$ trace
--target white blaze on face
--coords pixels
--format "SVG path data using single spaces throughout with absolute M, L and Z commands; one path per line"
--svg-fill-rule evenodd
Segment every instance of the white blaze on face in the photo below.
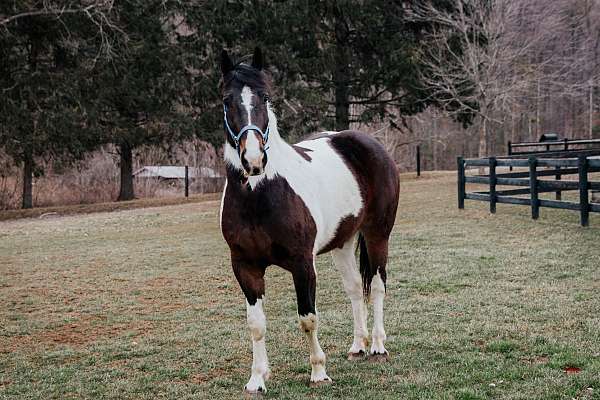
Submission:
M 255 132 L 256 131 L 248 131 L 245 144 L 245 156 L 246 160 L 250 166 L 262 167 L 262 152 L 259 141 Z M 248 125 L 252 124 L 251 113 L 253 108 L 252 101 L 252 91 L 248 86 L 244 86 L 241 94 L 242 100 L 242 104 L 245 108 L 247 113 L 247 123 Z

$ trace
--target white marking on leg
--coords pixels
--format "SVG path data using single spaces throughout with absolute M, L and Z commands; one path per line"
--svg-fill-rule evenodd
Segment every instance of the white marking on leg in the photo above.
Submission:
M 311 375 L 311 382 L 332 381 L 327 375 L 325 369 L 326 357 L 318 341 L 317 335 L 318 327 L 318 319 L 316 315 L 310 312 L 307 316 L 299 316 L 300 328 L 305 334 L 309 342 L 310 351 Z
M 363 292 L 362 279 L 357 266 L 355 252 L 354 253 L 356 237 L 344 244 L 343 248 L 339 249 L 335 249 L 331 252 L 334 263 L 342 275 L 343 284 L 346 292 L 351 301 L 353 314 L 354 326 L 354 339 L 352 345 L 349 350 L 349 353 L 358 353 L 362 352 L 366 353 L 366 348 L 368 340 L 367 319 L 367 308 L 364 301 Z
M 371 296 L 373 307 L 374 319 L 373 324 L 372 337 L 371 354 L 387 354 L 387 351 L 384 346 L 384 343 L 386 339 L 386 335 L 384 327 L 383 305 L 385 294 L 385 286 L 378 271 L 377 273 L 373 278 L 371 286 Z
M 256 305 L 250 305 L 247 301 L 247 321 L 252 340 L 253 348 L 253 360 L 250 380 L 248 382 L 245 387 L 246 391 L 251 393 L 266 392 L 265 380 L 269 378 L 269 369 L 265 343 L 266 327 L 266 319 L 264 314 L 262 305 L 263 301 L 262 298 L 257 300 Z

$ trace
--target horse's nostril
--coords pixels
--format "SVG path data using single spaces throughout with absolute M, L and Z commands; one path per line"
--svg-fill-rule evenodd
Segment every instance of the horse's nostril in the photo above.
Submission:
M 253 167 L 252 170 L 252 174 L 254 175 L 258 175 L 260 173 L 260 169 L 257 167 Z

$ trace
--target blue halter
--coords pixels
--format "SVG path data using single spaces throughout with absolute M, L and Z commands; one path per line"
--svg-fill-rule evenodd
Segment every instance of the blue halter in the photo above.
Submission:
M 267 120 L 267 129 L 263 132 L 260 128 L 255 125 L 251 124 L 246 125 L 239 131 L 237 135 L 233 132 L 228 122 L 227 115 L 227 107 L 228 106 L 224 105 L 224 125 L 235 144 L 235 147 L 239 155 L 240 150 L 239 143 L 241 138 L 244 133 L 250 130 L 254 130 L 260 133 L 264 143 L 266 144 L 268 140 L 269 132 L 269 125 Z M 268 148 L 267 146 L 264 150 L 266 151 Z

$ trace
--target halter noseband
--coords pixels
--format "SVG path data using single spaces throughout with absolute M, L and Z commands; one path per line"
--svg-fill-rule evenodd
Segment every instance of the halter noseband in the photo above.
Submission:
M 267 129 L 263 132 L 260 128 L 253 124 L 249 124 L 243 127 L 236 135 L 231 128 L 228 122 L 227 115 L 227 107 L 228 106 L 224 105 L 224 123 L 225 127 L 235 144 L 236 151 L 240 154 L 240 148 L 239 143 L 241 138 L 244 133 L 250 130 L 254 130 L 260 133 L 264 143 L 266 144 L 268 140 L 269 132 L 269 124 L 267 119 Z M 264 150 L 266 151 L 268 148 L 267 146 Z

